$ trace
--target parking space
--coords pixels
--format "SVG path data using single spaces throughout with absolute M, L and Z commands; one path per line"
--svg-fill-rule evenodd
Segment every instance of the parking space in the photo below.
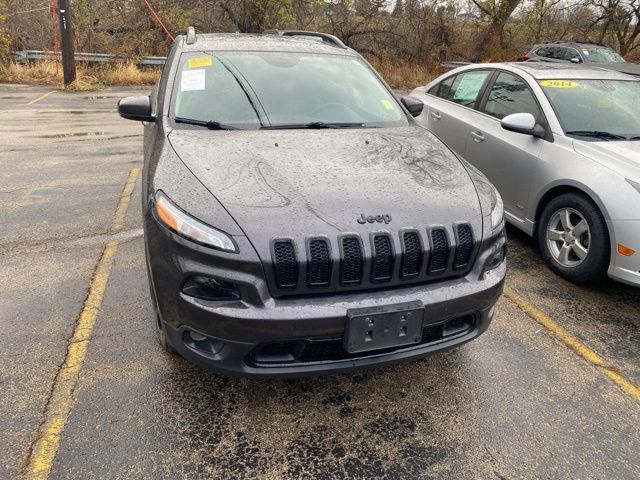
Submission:
M 293 380 L 264 381 L 222 378 L 162 353 L 155 341 L 148 295 L 140 217 L 141 126 L 121 120 L 115 112 L 116 99 L 136 92 L 131 89 L 109 89 L 96 93 L 53 93 L 42 87 L 0 86 L 0 211 L 3 227 L 0 237 L 0 397 L 0 478 L 391 478 L 636 478 L 640 476 L 640 352 L 639 290 L 609 281 L 589 286 L 572 285 L 554 275 L 541 263 L 532 240 L 509 228 L 509 269 L 506 294 L 499 302 L 495 321 L 485 335 L 461 348 L 416 362 L 352 374 Z

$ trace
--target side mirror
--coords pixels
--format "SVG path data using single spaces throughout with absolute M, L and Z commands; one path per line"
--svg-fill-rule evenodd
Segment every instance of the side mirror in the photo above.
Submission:
M 582 63 L 582 60 L 578 57 L 574 57 L 570 59 L 570 62 L 576 64 Z
M 419 116 L 422 112 L 424 107 L 424 103 L 420 100 L 414 97 L 408 96 L 401 97 L 401 102 L 413 117 Z
M 147 122 L 155 122 L 155 118 L 151 112 L 150 96 L 132 96 L 121 99 L 118 104 L 118 112 L 121 117 L 131 120 Z
M 501 121 L 502 128 L 508 131 L 535 136 L 539 138 L 543 138 L 545 133 L 544 128 L 540 125 L 536 123 L 536 120 L 532 114 L 528 113 L 515 113 L 504 117 Z

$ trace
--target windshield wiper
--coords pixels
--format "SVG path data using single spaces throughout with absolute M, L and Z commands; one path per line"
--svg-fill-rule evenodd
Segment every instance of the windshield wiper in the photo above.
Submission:
M 281 124 L 269 126 L 264 126 L 260 129 L 323 129 L 352 128 L 362 128 L 368 126 L 364 123 L 359 122 L 355 123 L 336 123 L 314 122 L 308 122 L 310 123 L 294 124 Z
M 612 140 L 627 140 L 627 137 L 611 133 L 611 132 L 591 130 L 577 130 L 573 131 L 567 131 L 566 135 L 584 136 L 603 139 Z
M 186 124 L 202 126 L 207 128 L 211 130 L 237 130 L 237 128 L 233 126 L 224 124 L 216 121 L 206 121 L 194 119 L 185 118 L 181 117 L 175 117 L 174 120 L 177 123 L 182 123 Z

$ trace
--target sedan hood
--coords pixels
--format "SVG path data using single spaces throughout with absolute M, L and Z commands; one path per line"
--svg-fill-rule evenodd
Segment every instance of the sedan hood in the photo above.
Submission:
M 619 72 L 636 76 L 640 76 L 640 64 L 637 64 L 629 62 L 622 62 L 618 63 L 608 63 L 598 64 L 596 65 L 607 69 L 617 71 Z
M 396 231 L 406 227 L 422 228 L 432 225 L 451 225 L 455 222 L 468 222 L 480 236 L 482 229 L 482 214 L 476 190 L 466 170 L 452 153 L 434 136 L 420 127 L 413 126 L 405 128 L 374 129 L 219 131 L 189 129 L 172 131 L 169 138 L 174 149 L 185 164 L 222 204 L 252 242 L 263 259 L 269 255 L 269 239 L 276 237 L 302 238 L 314 235 L 326 235 L 334 238 L 343 231 L 365 234 L 374 230 Z M 366 217 L 373 217 L 373 222 L 366 221 Z
M 620 174 L 628 178 L 640 178 L 640 141 L 617 141 L 591 142 L 579 140 L 574 140 L 574 149 L 579 153 L 586 156 Z

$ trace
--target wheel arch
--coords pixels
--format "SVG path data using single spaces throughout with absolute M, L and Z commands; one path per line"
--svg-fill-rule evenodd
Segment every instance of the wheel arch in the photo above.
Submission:
M 603 216 L 609 237 L 611 242 L 613 242 L 612 232 L 609 224 L 610 216 L 599 196 L 589 187 L 581 183 L 568 180 L 566 181 L 560 181 L 549 185 L 546 190 L 540 193 L 539 197 L 536 204 L 534 220 L 535 222 L 534 234 L 535 236 L 540 225 L 540 218 L 544 209 L 553 198 L 565 193 L 574 193 L 581 194 L 593 202 Z

